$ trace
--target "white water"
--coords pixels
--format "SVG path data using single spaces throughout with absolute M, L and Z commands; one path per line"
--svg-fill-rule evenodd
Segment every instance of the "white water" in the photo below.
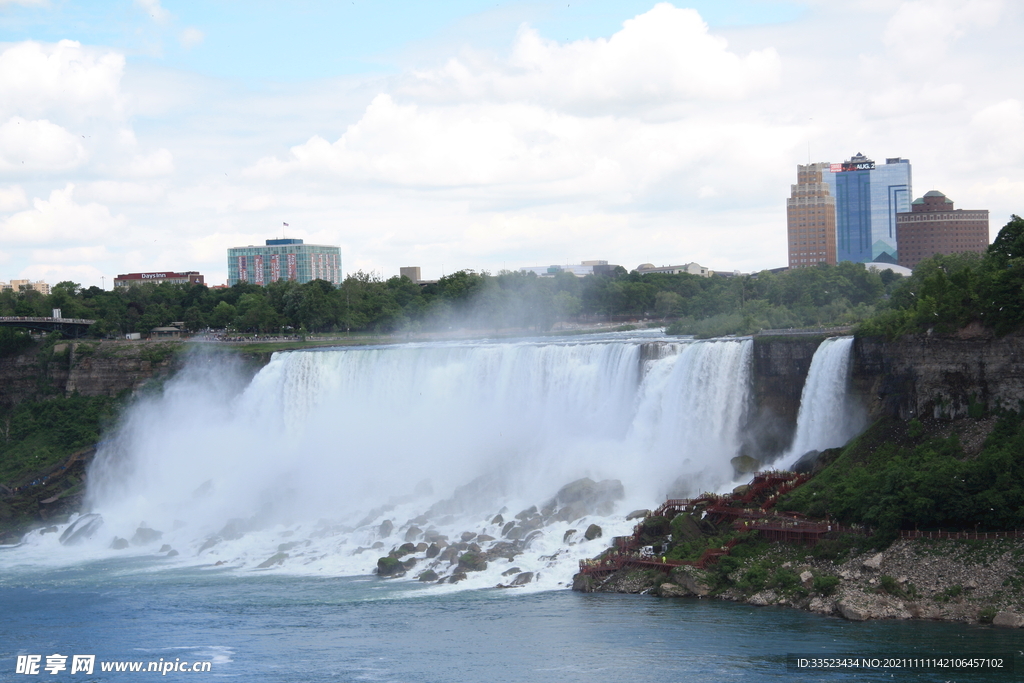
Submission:
M 849 391 L 850 375 L 850 360 L 854 337 L 838 337 L 824 340 L 814 354 L 802 393 L 796 432 L 790 449 L 780 460 L 786 466 L 792 465 L 803 455 L 812 450 L 820 451 L 844 445 L 864 428 L 866 417 L 863 410 L 852 398 Z
M 103 516 L 103 525 L 93 538 L 75 547 L 59 546 L 56 534 L 30 533 L 21 547 L 0 554 L 0 564 L 24 566 L 71 563 L 120 555 L 157 555 L 162 566 L 225 564 L 251 571 L 288 543 L 288 559 L 266 571 L 300 574 L 357 575 L 371 573 L 380 557 L 401 543 L 413 518 L 429 513 L 417 526 L 444 534 L 454 543 L 465 530 L 501 538 L 501 526 L 489 523 L 501 511 L 506 521 L 532 504 L 542 508 L 564 484 L 583 477 L 621 480 L 626 494 L 613 511 L 592 512 L 581 519 L 548 523 L 512 565 L 499 560 L 458 587 L 494 586 L 510 566 L 541 573 L 534 588 L 550 588 L 568 581 L 579 559 L 597 554 L 613 536 L 627 534 L 633 525 L 623 519 L 631 509 L 656 507 L 667 494 L 688 495 L 729 485 L 749 397 L 751 340 L 679 341 L 664 344 L 658 358 L 640 364 L 642 345 L 650 336 L 614 339 L 412 345 L 279 354 L 251 380 L 220 356 L 197 356 L 158 396 L 139 401 L 99 452 L 90 473 L 89 507 Z M 141 524 L 163 532 L 157 543 L 112 551 L 113 537 L 130 539 Z M 581 534 L 591 522 L 603 526 L 604 538 L 584 542 Z M 411 577 L 433 564 L 420 553 Z M 156 551 L 165 542 L 180 553 L 171 559 Z M 387 518 L 396 530 L 385 539 L 378 527 Z M 446 562 L 437 573 L 452 571 Z

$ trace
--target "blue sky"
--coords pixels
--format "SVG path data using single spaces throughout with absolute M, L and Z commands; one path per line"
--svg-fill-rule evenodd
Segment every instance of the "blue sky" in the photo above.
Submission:
M 226 249 L 278 236 L 287 221 L 291 237 L 341 246 L 344 272 L 367 271 L 389 278 L 400 266 L 419 265 L 428 279 L 463 267 L 490 270 L 602 259 L 627 266 L 697 262 L 715 269 L 749 271 L 786 265 L 785 204 L 798 162 L 843 160 L 860 151 L 876 159 L 900 155 L 913 163 L 914 195 L 940 189 L 962 208 L 988 208 L 993 236 L 1024 198 L 1024 61 L 1024 6 L 1010 0 L 848 0 L 675 2 L 363 2 L 233 2 L 0 0 L 0 281 L 24 278 L 109 285 L 118 272 L 200 270 L 212 284 L 226 279 Z

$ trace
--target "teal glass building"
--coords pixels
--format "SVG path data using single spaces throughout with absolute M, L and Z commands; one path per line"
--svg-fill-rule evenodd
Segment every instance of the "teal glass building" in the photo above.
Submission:
M 267 239 L 265 245 L 228 248 L 228 285 L 232 286 L 240 282 L 247 282 L 261 286 L 280 280 L 294 281 L 302 284 L 317 279 L 324 280 L 338 286 L 342 281 L 342 265 L 339 247 L 324 245 L 306 245 L 302 239 Z
M 898 263 L 898 247 L 896 233 L 896 214 L 910 211 L 912 192 L 912 174 L 910 161 L 899 157 L 886 159 L 885 165 L 876 165 L 874 161 L 859 153 L 841 164 L 831 164 L 823 179 L 829 184 L 830 193 L 835 197 L 836 223 L 836 259 L 841 261 Z

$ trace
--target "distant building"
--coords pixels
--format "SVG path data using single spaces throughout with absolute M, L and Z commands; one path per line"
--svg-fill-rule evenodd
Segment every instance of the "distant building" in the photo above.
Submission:
M 572 274 L 578 277 L 584 277 L 588 275 L 599 274 L 609 274 L 620 266 L 611 264 L 604 260 L 591 260 L 589 261 L 584 261 L 579 264 L 568 265 L 557 265 L 530 267 L 521 267 L 518 272 L 532 272 L 541 277 L 553 277 L 559 273 L 564 272 Z
M 196 284 L 205 284 L 203 275 L 195 271 L 177 272 L 164 271 L 160 272 L 118 274 L 114 280 L 114 287 L 128 287 L 145 283 Z
M 407 277 L 415 283 L 421 282 L 421 267 L 400 267 L 400 277 Z
M 324 280 L 338 286 L 342 281 L 342 265 L 339 247 L 326 245 L 305 245 L 302 239 L 268 239 L 265 246 L 252 246 L 228 248 L 228 285 L 232 286 L 240 282 L 247 282 L 261 286 L 280 280 L 294 281 L 302 284 L 317 279 Z
M 693 262 L 683 265 L 673 265 L 657 267 L 650 263 L 641 264 L 635 270 L 641 274 L 655 273 L 674 274 L 686 273 L 703 277 L 710 277 L 715 274 L 712 270 L 695 262 Z
M 876 165 L 874 161 L 859 153 L 844 163 L 830 164 L 830 170 L 823 175 L 835 200 L 836 212 L 836 240 L 838 261 L 898 263 L 896 228 L 896 213 L 909 211 L 912 194 L 912 171 L 910 161 L 899 157 L 887 158 L 884 165 Z
M 787 199 L 787 230 L 789 261 L 789 268 L 803 268 L 822 263 L 836 265 L 836 201 L 827 182 L 822 176 L 829 171 L 830 163 L 813 163 L 797 166 L 797 184 L 791 186 L 791 197 Z
M 0 291 L 12 290 L 16 292 L 35 291 L 45 296 L 50 294 L 50 285 L 42 281 L 31 282 L 30 280 L 25 279 L 21 280 L 12 280 L 8 283 L 0 282 Z
M 921 261 L 936 254 L 944 255 L 967 252 L 985 253 L 989 243 L 989 210 L 974 210 L 954 209 L 954 203 L 941 192 L 933 190 L 913 201 L 910 211 L 897 214 L 897 238 L 900 246 L 898 264 L 912 269 Z

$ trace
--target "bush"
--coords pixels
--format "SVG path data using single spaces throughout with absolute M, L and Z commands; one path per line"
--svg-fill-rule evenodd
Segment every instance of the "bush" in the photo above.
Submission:
M 840 583 L 839 577 L 832 575 L 820 575 L 813 578 L 812 590 L 816 593 L 823 596 L 828 596 L 833 595 Z
M 993 622 L 994 618 L 997 613 L 997 609 L 993 606 L 990 605 L 983 608 L 979 611 L 978 619 L 980 623 L 986 624 L 990 624 Z

